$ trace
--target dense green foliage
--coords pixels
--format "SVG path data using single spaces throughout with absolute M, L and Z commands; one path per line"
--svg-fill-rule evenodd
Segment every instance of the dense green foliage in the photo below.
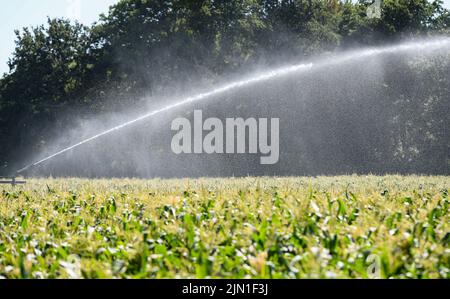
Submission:
M 204 278 L 375 278 L 450 278 L 449 231 L 449 177 L 363 177 L 353 176 L 321 178 L 265 178 L 150 181 L 128 180 L 33 180 L 23 187 L 7 188 L 0 193 L 0 277 L 13 278 Z
M 187 85 L 200 77 L 218 77 L 241 69 L 246 66 L 262 61 L 269 65 L 287 57 L 299 60 L 313 54 L 358 45 L 371 45 L 394 41 L 406 37 L 448 33 L 450 16 L 439 1 L 411 0 L 384 0 L 382 19 L 367 19 L 365 10 L 371 1 L 363 0 L 358 2 L 331 0 L 207 0 L 198 1 L 178 0 L 165 1 L 135 0 L 122 0 L 95 24 L 87 27 L 64 20 L 49 20 L 46 25 L 17 31 L 16 50 L 9 62 L 10 70 L 0 81 L 0 158 L 3 172 L 11 171 L 18 165 L 12 165 L 12 161 L 44 148 L 52 137 L 72 124 L 75 118 L 110 111 L 119 111 L 121 107 L 130 106 L 144 95 L 157 93 L 169 81 L 183 82 Z M 439 91 L 427 91 L 437 97 L 423 112 L 424 93 L 412 98 L 407 94 L 398 94 L 384 101 L 389 104 L 389 114 L 386 118 L 386 123 L 395 123 L 389 131 L 393 133 L 384 140 L 389 144 L 368 145 L 369 148 L 383 147 L 386 164 L 397 165 L 393 170 L 448 173 L 449 132 L 441 129 L 448 126 L 448 83 L 442 83 Z M 448 80 L 448 67 L 429 73 L 434 82 Z M 406 163 L 422 158 L 421 164 L 405 168 Z M 399 143 L 405 148 L 413 148 L 413 154 L 399 150 Z M 412 110 L 403 121 L 405 104 Z M 365 169 L 349 169 L 368 172 L 375 169 L 369 167 Z M 397 161 L 388 160 L 395 156 Z M 372 156 L 380 156 L 373 151 Z

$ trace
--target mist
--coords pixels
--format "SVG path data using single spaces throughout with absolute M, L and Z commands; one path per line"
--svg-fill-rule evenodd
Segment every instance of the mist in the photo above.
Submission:
M 105 108 L 108 112 L 93 115 L 86 111 L 73 109 L 60 116 L 58 121 L 68 121 L 65 130 L 55 132 L 50 129 L 46 143 L 41 145 L 39 152 L 27 152 L 17 165 L 28 165 L 93 136 L 153 111 L 169 106 L 175 106 L 130 125 L 100 137 L 28 169 L 25 175 L 36 176 L 131 177 L 161 177 L 165 178 L 196 177 L 321 175 L 334 175 L 354 173 L 365 174 L 405 173 L 450 174 L 448 116 L 450 104 L 449 81 L 450 43 L 447 37 L 436 37 L 432 39 L 407 41 L 382 47 L 346 49 L 303 58 L 295 57 L 289 53 L 278 53 L 252 62 L 241 69 L 219 77 L 201 69 L 190 71 L 189 65 L 179 71 L 178 79 L 161 81 L 144 95 L 133 101 L 114 95 L 114 91 L 108 92 L 110 106 Z M 171 123 L 177 116 L 192 119 L 195 109 L 202 109 L 205 118 L 280 118 L 280 159 L 276 165 L 260 165 L 258 154 L 174 154 L 170 148 L 172 136 Z M 312 68 L 285 74 L 227 90 L 192 102 L 177 106 L 184 99 L 237 82 L 295 65 L 312 63 Z M 128 65 L 137 68 L 134 72 L 141 72 L 137 63 Z

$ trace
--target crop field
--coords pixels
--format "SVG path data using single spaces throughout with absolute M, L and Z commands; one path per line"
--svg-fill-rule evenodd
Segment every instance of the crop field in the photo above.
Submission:
M 266 178 L 171 180 L 138 180 L 32 179 L 24 186 L 3 186 L 0 195 L 0 277 L 5 278 L 378 278 L 450 278 L 449 177 L 391 176 L 346 176 L 342 177 L 297 178 Z

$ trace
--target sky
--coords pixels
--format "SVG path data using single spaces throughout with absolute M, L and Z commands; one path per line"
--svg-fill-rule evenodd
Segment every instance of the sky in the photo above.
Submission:
M 63 17 L 71 19 L 75 19 L 84 24 L 89 25 L 98 19 L 99 14 L 107 12 L 109 6 L 118 2 L 120 0 L 22 0 L 18 1 L 6 0 L 1 0 L 2 9 L 0 11 L 0 36 L 1 40 L 0 47 L 0 75 L 8 71 L 7 62 L 11 55 L 14 49 L 14 42 L 15 38 L 14 29 L 20 29 L 24 27 L 35 26 L 45 23 L 48 16 L 53 17 Z M 450 0 L 444 0 L 446 7 L 450 8 Z

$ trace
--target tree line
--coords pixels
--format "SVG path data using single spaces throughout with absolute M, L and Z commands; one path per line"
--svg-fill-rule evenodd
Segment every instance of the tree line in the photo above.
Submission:
M 407 38 L 449 34 L 450 14 L 441 1 L 411 0 L 384 0 L 380 19 L 368 19 L 366 12 L 372 1 L 300 0 L 121 0 L 95 23 L 89 26 L 63 19 L 48 19 L 46 24 L 16 31 L 15 50 L 8 62 L 9 70 L 0 80 L 0 157 L 1 173 L 11 172 L 16 166 L 15 162 L 46 147 L 54 135 L 72 125 L 77 117 L 102 114 L 131 106 L 148 94 L 156 94 L 171 81 L 184 82 L 188 85 L 205 76 L 217 78 L 263 62 L 267 67 L 284 59 L 302 60 L 317 54 L 342 49 L 391 43 Z M 417 94 L 405 94 L 391 85 L 383 88 L 391 90 L 382 102 L 390 108 L 389 113 L 383 113 L 383 124 L 390 124 L 382 141 L 365 146 L 373 163 L 362 163 L 344 168 L 349 171 L 450 173 L 448 118 L 449 106 L 449 68 L 442 66 L 420 71 L 420 76 L 404 66 L 387 71 L 393 82 L 403 79 L 397 72 L 407 74 L 416 84 L 425 74 L 430 82 L 442 82 L 425 87 Z M 340 165 L 328 166 L 318 162 L 299 174 L 315 173 L 338 173 Z M 309 115 L 328 113 L 330 118 L 338 117 L 339 109 L 327 113 L 318 103 L 310 108 Z M 335 138 L 347 139 L 344 125 L 341 131 L 335 131 Z M 352 157 L 341 157 L 343 161 Z

